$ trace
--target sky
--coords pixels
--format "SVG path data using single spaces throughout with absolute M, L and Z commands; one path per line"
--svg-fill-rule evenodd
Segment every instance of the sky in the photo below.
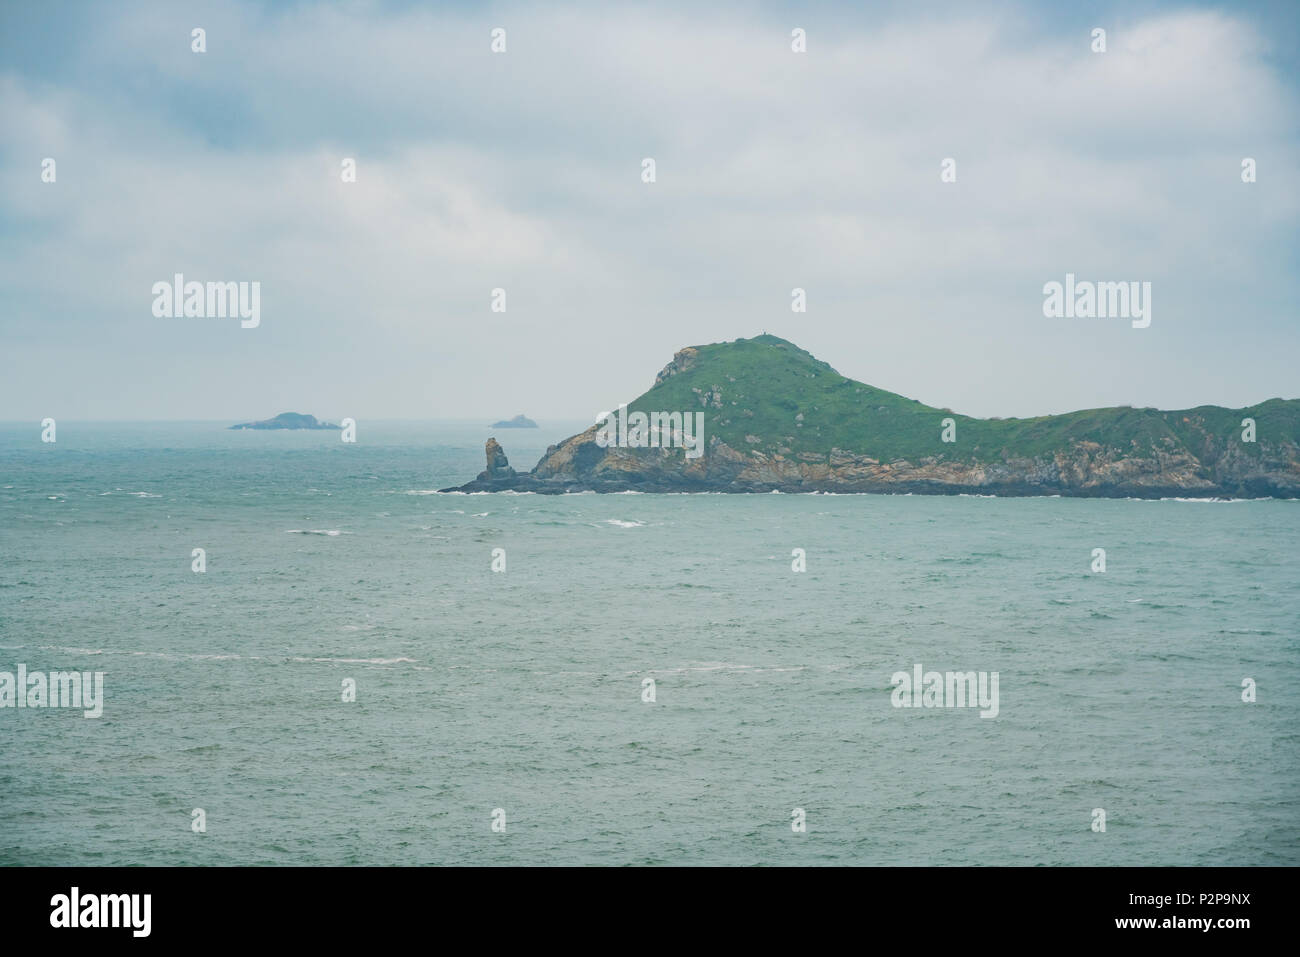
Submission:
M 846 376 L 973 416 L 1028 416 L 1123 404 L 1176 408 L 1300 397 L 1299 3 L 706 4 L 76 3 L 42 3 L 0 3 L 0 420 L 253 419 L 293 410 L 327 419 L 588 418 L 641 394 L 680 347 L 772 332 L 802 346 Z M 1043 316 L 1044 284 L 1078 280 L 1151 282 L 1151 323 Z M 261 322 L 154 315 L 154 283 L 186 280 L 260 282 Z M 807 312 L 791 311 L 793 288 L 806 290 Z M 205 30 L 206 53 L 191 50 L 193 28 Z M 1242 182 L 1242 159 L 1255 160 L 1256 182 Z M 792 51 L 792 30 L 806 31 L 806 53 Z M 491 51 L 493 29 L 505 29 L 505 53 Z M 343 159 L 356 160 L 356 182 L 343 182 Z M 505 312 L 491 310 L 493 289 L 505 289 Z M 655 182 L 642 181 L 643 159 L 655 159 Z M 1106 30 L 1106 52 L 1094 52 L 1093 29 Z M 956 181 L 942 181 L 943 160 L 955 160 Z M 44 159 L 55 159 L 55 182 L 42 181 Z

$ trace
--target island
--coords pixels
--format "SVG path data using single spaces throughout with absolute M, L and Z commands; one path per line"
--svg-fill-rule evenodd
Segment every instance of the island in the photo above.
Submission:
M 493 423 L 491 428 L 538 428 L 538 424 L 521 413 L 508 420 L 504 420 Z
M 441 491 L 624 492 L 835 492 L 1161 498 L 1300 498 L 1300 400 L 1274 398 L 1240 410 L 1207 405 L 1175 412 L 1125 406 L 1027 418 L 974 418 L 932 406 L 846 377 L 789 341 L 767 335 L 684 348 L 662 370 L 649 390 L 578 434 L 549 447 L 531 472 L 515 472 L 495 437 L 487 442 L 487 468 L 470 483 Z
M 342 427 L 335 424 L 319 421 L 311 415 L 289 412 L 278 415 L 271 419 L 233 425 L 228 428 L 235 430 L 243 430 L 247 429 L 260 430 L 298 430 L 302 429 L 313 430 L 338 430 Z

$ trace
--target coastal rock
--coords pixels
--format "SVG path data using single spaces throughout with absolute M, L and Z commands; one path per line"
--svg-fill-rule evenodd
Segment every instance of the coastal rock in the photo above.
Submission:
M 485 447 L 486 457 L 486 470 L 478 474 L 477 481 L 485 483 L 492 483 L 513 480 L 518 473 L 509 465 L 508 459 L 498 441 L 494 437 L 488 439 Z
M 489 442 L 489 469 L 461 490 L 529 490 L 543 493 L 645 491 L 956 493 L 1098 497 L 1300 497 L 1300 401 L 1273 399 L 1238 411 L 1209 406 L 1176 412 L 1120 407 L 1025 419 L 975 419 L 908 399 L 847 378 L 786 340 L 765 336 L 679 350 L 647 393 L 627 405 L 628 413 L 675 412 L 704 415 L 703 454 L 692 459 L 680 448 L 601 446 L 596 425 L 551 447 L 529 473 L 517 474 L 504 461 L 493 467 L 495 441 Z M 1257 422 L 1257 441 L 1243 440 L 1243 421 Z M 955 442 L 943 441 L 949 419 L 955 422 Z

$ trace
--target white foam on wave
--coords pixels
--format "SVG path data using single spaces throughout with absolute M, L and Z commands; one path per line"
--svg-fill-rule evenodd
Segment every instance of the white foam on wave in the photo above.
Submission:
M 417 660 L 405 657 L 375 658 L 275 656 L 205 653 L 189 653 L 116 649 L 94 649 L 74 647 L 41 645 L 39 650 L 71 655 L 122 655 L 170 660 L 217 661 L 239 660 L 305 663 L 358 664 L 390 665 L 395 664 L 415 664 Z M 0 645 L 4 650 L 18 650 L 27 647 L 20 645 Z
M 761 666 L 745 664 L 721 662 L 700 662 L 667 669 L 655 669 L 643 673 L 652 675 L 660 674 L 710 673 L 715 672 L 740 672 L 752 674 L 794 672 L 808 670 L 808 665 L 784 665 Z M 824 670 L 834 670 L 837 666 L 816 666 Z M 644 672 L 624 672 L 628 675 L 641 674 Z
M 1205 498 L 1183 497 L 1170 497 L 1157 500 L 1159 501 L 1169 501 L 1187 503 L 1220 504 L 1229 504 L 1256 501 L 1271 501 L 1272 499 L 1265 498 L 1257 499 L 1233 498 L 1219 498 L 1211 497 Z M 1138 501 L 1151 501 L 1148 499 L 1134 499 Z
M 617 519 L 605 519 L 605 524 L 623 528 L 644 527 L 646 523 L 637 521 L 625 521 Z
M 388 658 L 341 658 L 319 657 L 310 658 L 302 657 L 290 657 L 285 660 L 301 663 L 329 663 L 352 664 L 378 664 L 382 665 L 395 664 L 415 663 L 414 659 L 404 657 Z

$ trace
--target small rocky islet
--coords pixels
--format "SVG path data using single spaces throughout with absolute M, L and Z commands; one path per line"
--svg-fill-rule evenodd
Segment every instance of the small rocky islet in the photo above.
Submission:
M 538 424 L 521 413 L 510 419 L 498 421 L 492 424 L 491 428 L 529 428 L 534 429 L 538 428 Z
M 228 429 L 235 430 L 340 430 L 340 425 L 319 421 L 313 415 L 289 412 L 278 415 L 270 419 L 233 425 Z

